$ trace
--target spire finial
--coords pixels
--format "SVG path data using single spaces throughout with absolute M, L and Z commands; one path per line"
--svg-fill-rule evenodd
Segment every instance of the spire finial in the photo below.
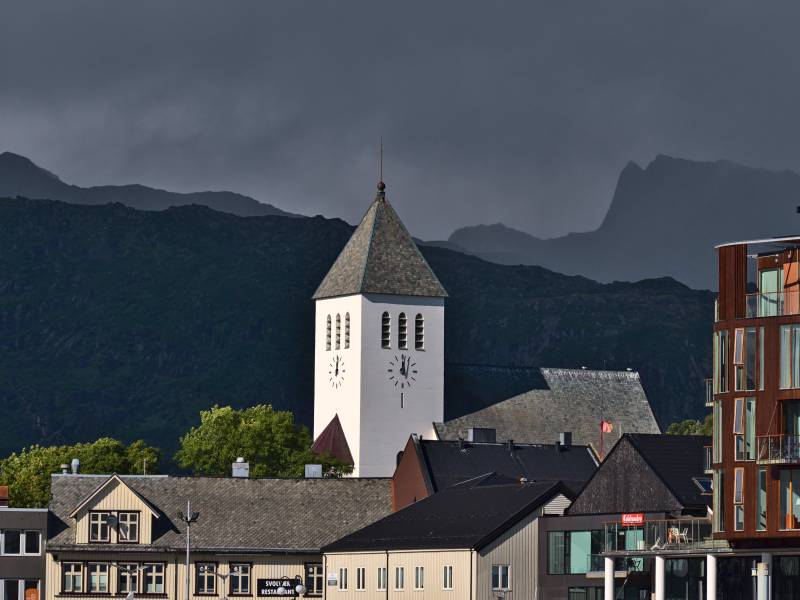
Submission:
M 383 180 L 383 149 L 382 136 L 380 136 L 379 153 L 379 181 L 377 185 L 378 193 L 378 197 L 385 197 L 385 184 Z

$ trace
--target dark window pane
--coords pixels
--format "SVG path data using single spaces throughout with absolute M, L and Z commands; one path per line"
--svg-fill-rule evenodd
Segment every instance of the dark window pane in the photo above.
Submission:
M 25 552 L 28 554 L 40 554 L 40 536 L 38 531 L 27 531 L 25 537 Z
M 20 554 L 21 548 L 20 544 L 21 532 L 14 530 L 6 530 L 4 533 L 4 554 Z

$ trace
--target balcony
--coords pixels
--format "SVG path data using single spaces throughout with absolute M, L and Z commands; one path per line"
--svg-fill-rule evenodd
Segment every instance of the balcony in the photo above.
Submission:
M 789 290 L 791 291 L 756 293 L 746 294 L 746 318 L 782 316 L 787 315 L 800 315 L 800 290 Z
M 704 379 L 704 387 L 705 407 L 713 407 L 714 392 L 713 391 L 713 380 L 709 378 L 710 379 Z
M 606 555 L 623 554 L 653 554 L 674 551 L 694 551 L 716 547 L 716 543 L 712 538 L 712 526 L 709 519 L 689 518 L 688 519 L 648 520 L 637 526 L 624 525 L 619 522 L 605 523 Z
M 780 434 L 779 435 L 757 436 L 757 464 L 800 464 L 800 435 Z
M 704 446 L 704 474 L 712 474 L 713 472 L 712 464 L 713 464 L 713 446 Z

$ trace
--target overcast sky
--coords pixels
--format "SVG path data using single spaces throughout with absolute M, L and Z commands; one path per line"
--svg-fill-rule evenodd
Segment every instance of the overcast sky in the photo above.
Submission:
M 724 158 L 756 166 L 800 169 L 800 14 L 799 2 L 678 1 L 580 2 L 362 1 L 103 1 L 5 2 L 0 10 L 0 149 L 24 154 L 68 182 L 83 185 L 135 182 L 180 191 L 228 188 L 292 211 L 358 220 L 372 198 L 377 177 L 379 136 L 384 136 L 387 194 L 415 235 L 429 239 L 446 237 L 456 226 L 501 222 L 543 237 L 596 228 L 609 206 L 618 173 L 630 159 L 644 165 L 659 153 L 704 160 Z

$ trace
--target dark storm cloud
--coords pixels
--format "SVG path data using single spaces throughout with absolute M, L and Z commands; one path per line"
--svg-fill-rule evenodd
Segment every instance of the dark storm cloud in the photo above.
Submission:
M 619 170 L 631 159 L 645 164 L 658 152 L 700 159 L 725 158 L 772 168 L 799 168 L 798 117 L 800 36 L 796 36 L 800 6 L 795 3 L 694 2 L 374 2 L 197 2 L 71 2 L 6 3 L 0 11 L 0 148 L 25 154 L 71 183 L 84 184 L 139 182 L 177 190 L 232 189 L 294 211 L 357 220 L 373 194 L 378 137 L 385 136 L 388 192 L 412 231 L 423 238 L 443 237 L 460 225 L 501 221 L 541 236 L 596 227 L 606 211 Z

